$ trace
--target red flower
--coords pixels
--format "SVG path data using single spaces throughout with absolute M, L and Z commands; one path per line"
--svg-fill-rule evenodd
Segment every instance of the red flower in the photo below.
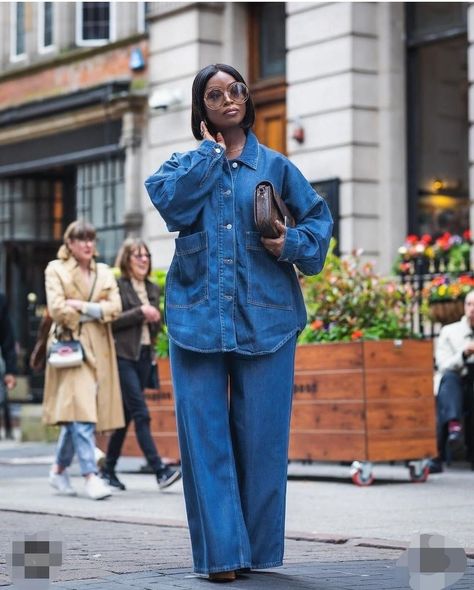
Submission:
M 418 236 L 414 234 L 411 234 L 406 237 L 406 242 L 410 244 L 416 244 L 419 240 Z
M 363 331 L 361 330 L 355 330 L 351 335 L 351 340 L 353 341 L 361 339 L 363 336 Z
M 315 331 L 320 330 L 323 326 L 324 325 L 321 319 L 315 319 L 310 325 L 313 331 Z
M 421 241 L 425 246 L 431 243 L 432 241 L 432 236 L 429 235 L 429 234 L 425 234 L 421 236 Z
M 464 239 L 465 240 L 470 242 L 471 240 L 471 231 L 468 229 L 463 232 L 462 236 Z

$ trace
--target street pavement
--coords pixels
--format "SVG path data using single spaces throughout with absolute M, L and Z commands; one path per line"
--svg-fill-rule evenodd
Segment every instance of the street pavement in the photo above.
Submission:
M 400 465 L 375 465 L 376 482 L 370 487 L 360 488 L 350 482 L 347 466 L 320 463 L 311 465 L 291 464 L 288 486 L 286 551 L 284 567 L 241 575 L 231 588 L 261 589 L 365 590 L 404 590 L 408 587 L 395 563 L 415 535 L 422 533 L 439 533 L 460 544 L 470 557 L 465 575 L 450 588 L 456 590 L 474 589 L 474 528 L 472 524 L 474 475 L 465 465 L 457 464 L 423 484 L 410 483 L 407 469 Z M 72 469 L 72 482 L 79 492 L 78 497 L 59 497 L 49 486 L 46 478 L 55 445 L 32 443 L 16 443 L 0 441 L 0 586 L 13 588 L 6 564 L 6 555 L 15 537 L 40 531 L 50 531 L 61 535 L 65 549 L 63 564 L 50 588 L 119 590 L 125 588 L 149 590 L 212 588 L 204 577 L 193 574 L 181 482 L 160 493 L 153 476 L 139 472 L 144 460 L 124 457 L 119 465 L 120 475 L 128 489 L 102 502 L 94 502 L 81 495 L 83 485 L 76 465 Z

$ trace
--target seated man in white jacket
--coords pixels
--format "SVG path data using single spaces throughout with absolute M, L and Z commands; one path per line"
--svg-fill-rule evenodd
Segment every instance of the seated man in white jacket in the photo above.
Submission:
M 442 472 L 442 463 L 446 441 L 452 451 L 459 450 L 463 443 L 462 428 L 462 416 L 467 405 L 474 409 L 474 289 L 465 297 L 464 314 L 460 321 L 444 326 L 441 330 L 436 348 L 436 365 L 441 377 L 437 399 L 438 457 L 431 462 L 430 471 L 434 473 Z M 473 456 L 470 461 L 474 463 Z

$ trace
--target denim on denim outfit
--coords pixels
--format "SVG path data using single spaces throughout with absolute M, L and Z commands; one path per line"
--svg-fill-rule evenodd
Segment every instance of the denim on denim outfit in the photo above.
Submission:
M 60 466 L 66 468 L 70 466 L 76 453 L 79 461 L 81 474 L 86 475 L 97 472 L 95 453 L 95 423 L 83 422 L 69 422 L 62 426 L 58 440 L 56 452 L 56 463 Z
M 332 219 L 326 203 L 311 187 L 296 167 L 284 156 L 259 144 L 251 130 L 241 156 L 229 163 L 221 146 L 209 140 L 203 141 L 197 150 L 175 155 L 145 182 L 151 199 L 171 231 L 179 231 L 175 254 L 168 273 L 166 287 L 166 318 L 170 340 L 170 353 L 186 505 L 196 573 L 204 573 L 247 567 L 261 568 L 280 565 L 282 561 L 288 442 L 296 335 L 306 325 L 306 312 L 294 265 L 305 274 L 317 274 L 323 267 L 332 230 Z M 278 260 L 263 247 L 253 219 L 253 197 L 255 186 L 262 180 L 271 181 L 288 206 L 296 221 L 296 228 L 287 228 L 283 251 Z M 230 382 L 230 409 L 227 401 Z
M 152 201 L 164 219 L 170 231 L 179 231 L 175 254 L 169 270 L 166 285 L 166 318 L 170 339 L 182 347 L 201 352 L 237 351 L 246 354 L 260 354 L 274 351 L 306 325 L 306 311 L 293 263 L 305 274 L 317 274 L 323 266 L 332 230 L 332 218 L 326 203 L 312 188 L 297 168 L 284 156 L 259 144 L 254 134 L 249 132 L 243 152 L 238 159 L 228 162 L 221 146 L 207 139 L 197 150 L 175 155 L 145 182 Z M 269 179 L 284 199 L 297 222 L 296 228 L 288 228 L 282 255 L 278 259 L 264 249 L 253 219 L 253 196 L 256 183 Z
M 150 415 L 144 397 L 144 389 L 148 380 L 151 367 L 151 346 L 141 346 L 140 355 L 137 361 L 117 357 L 125 418 L 125 427 L 116 430 L 110 438 L 106 457 L 106 463 L 109 468 L 114 468 L 120 455 L 123 444 L 129 424 L 133 419 L 137 439 L 141 449 L 149 464 L 156 473 L 163 469 L 163 465 L 150 431 Z

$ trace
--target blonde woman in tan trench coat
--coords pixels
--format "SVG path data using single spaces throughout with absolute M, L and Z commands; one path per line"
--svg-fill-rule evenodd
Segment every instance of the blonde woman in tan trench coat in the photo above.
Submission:
M 124 426 L 124 419 L 114 342 L 111 330 L 111 321 L 119 315 L 122 307 L 117 284 L 111 270 L 107 265 L 95 262 L 95 228 L 87 222 L 75 221 L 65 231 L 63 244 L 58 252 L 58 259 L 49 263 L 45 272 L 47 307 L 60 334 L 63 329 L 71 330 L 73 338 L 80 340 L 86 358 L 80 366 L 60 369 L 46 365 L 43 417 L 45 424 L 62 425 L 56 453 L 56 462 L 51 469 L 49 477 L 51 485 L 62 494 L 75 495 L 67 471 L 75 453 L 78 457 L 82 474 L 85 478 L 85 492 L 91 499 L 98 500 L 111 495 L 110 488 L 97 475 L 95 459 L 95 431 L 113 430 Z

